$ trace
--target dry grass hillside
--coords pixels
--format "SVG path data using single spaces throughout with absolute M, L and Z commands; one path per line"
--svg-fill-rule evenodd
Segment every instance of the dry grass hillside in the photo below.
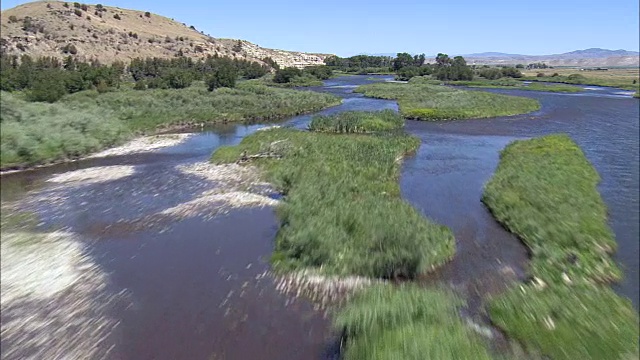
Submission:
M 293 66 L 300 67 L 323 64 L 323 60 L 330 54 L 316 54 L 267 49 L 243 40 L 213 38 L 190 26 L 159 15 L 139 11 L 107 6 L 83 4 L 79 7 L 74 6 L 74 2 L 41 1 L 24 4 L 1 12 L 1 29 L 0 33 L 2 50 L 10 54 L 38 56 L 53 56 L 61 58 L 71 54 L 79 59 L 86 60 L 96 59 L 107 64 L 117 60 L 126 61 L 138 57 L 153 57 L 170 58 L 180 54 L 195 58 L 199 58 L 215 54 L 252 60 L 260 60 L 268 56 L 275 60 L 281 67 Z

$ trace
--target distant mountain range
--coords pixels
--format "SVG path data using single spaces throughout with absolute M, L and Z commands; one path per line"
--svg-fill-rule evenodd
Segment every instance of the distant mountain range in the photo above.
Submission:
M 640 53 L 636 51 L 630 51 L 621 49 L 617 50 L 613 50 L 597 48 L 588 48 L 590 49 L 578 50 L 560 54 L 544 55 L 532 55 L 512 54 L 497 52 L 488 52 L 468 54 L 463 54 L 468 63 L 483 64 L 516 64 L 520 63 L 525 64 L 535 62 L 543 62 L 549 65 L 556 66 L 640 66 Z M 397 53 L 380 53 L 376 54 L 367 54 L 374 56 L 390 56 L 395 57 Z M 427 59 L 432 60 L 436 55 L 428 55 Z M 455 57 L 455 54 L 448 54 Z

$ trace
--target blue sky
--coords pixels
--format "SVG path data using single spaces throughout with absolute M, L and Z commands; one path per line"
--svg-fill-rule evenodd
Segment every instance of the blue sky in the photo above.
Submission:
M 594 47 L 637 51 L 639 47 L 639 0 L 616 0 L 604 1 L 582 0 L 538 0 L 534 1 L 502 0 L 461 0 L 453 1 L 403 0 L 339 1 L 335 0 L 301 1 L 284 0 L 214 1 L 103 0 L 103 5 L 149 11 L 183 22 L 216 37 L 245 39 L 264 47 L 312 52 L 334 53 L 343 57 L 363 53 L 388 53 L 401 52 L 434 54 L 439 52 L 462 54 L 493 51 L 537 55 L 558 53 Z M 28 1 L 2 0 L 2 10 Z

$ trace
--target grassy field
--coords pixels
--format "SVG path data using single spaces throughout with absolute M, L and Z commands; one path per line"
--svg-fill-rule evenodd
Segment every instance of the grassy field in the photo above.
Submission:
M 406 84 L 400 83 L 377 83 L 360 86 L 355 91 L 369 97 L 398 100 L 401 114 L 406 118 L 422 120 L 442 120 L 480 118 L 507 116 L 531 112 L 539 109 L 540 104 L 534 99 L 496 94 L 486 92 L 457 89 L 422 83 L 417 79 Z
M 426 289 L 409 285 L 396 286 L 386 285 L 378 285 L 358 293 L 338 314 L 334 322 L 337 330 L 344 330 L 347 340 L 346 349 L 343 358 L 347 360 L 416 360 L 431 359 L 446 360 L 475 359 L 479 360 L 491 359 L 483 343 L 476 333 L 472 332 L 462 321 L 458 313 L 458 308 L 463 305 L 462 301 L 450 292 L 437 289 Z
M 318 110 L 340 103 L 339 99 L 328 94 L 271 88 L 250 82 L 239 83 L 236 89 L 221 88 L 211 93 L 200 83 L 186 89 L 159 89 L 140 91 L 124 88 L 118 91 L 99 94 L 95 91 L 85 91 L 65 96 L 58 102 L 53 104 L 25 102 L 19 94 L 2 93 L 0 117 L 2 124 L 0 165 L 2 169 L 29 166 L 73 158 L 116 145 L 138 133 L 151 132 L 163 127 L 234 121 L 268 121 Z
M 343 112 L 333 116 L 315 116 L 310 124 L 309 129 L 315 132 L 350 133 L 368 133 L 384 131 L 389 131 L 399 129 L 404 126 L 404 118 L 396 112 L 391 110 L 387 110 L 377 113 L 355 112 Z
M 480 80 L 466 81 L 455 81 L 447 82 L 447 85 L 461 86 L 465 86 L 479 88 L 513 89 L 532 91 L 556 92 L 569 93 L 575 93 L 585 91 L 580 87 L 568 85 L 533 83 L 527 85 L 521 81 L 509 79 L 489 80 L 478 79 Z
M 606 71 L 582 71 L 578 68 L 555 68 L 551 69 L 534 69 L 522 71 L 525 76 L 522 80 L 544 81 L 575 84 L 603 86 L 621 88 L 627 90 L 638 90 L 640 81 L 640 72 L 638 68 L 626 69 L 617 69 L 613 68 Z M 584 78 L 574 79 L 568 77 L 575 74 L 582 76 Z M 538 72 L 544 74 L 544 77 L 537 77 Z M 551 76 L 557 72 L 558 76 Z
M 259 159 L 255 162 L 266 170 L 267 178 L 285 194 L 285 202 L 277 209 L 282 224 L 276 240 L 276 248 L 272 259 L 276 269 L 287 270 L 315 268 L 326 274 L 355 275 L 379 278 L 412 278 L 446 262 L 454 253 L 455 241 L 450 230 L 429 221 L 401 198 L 397 181 L 402 158 L 405 154 L 415 151 L 419 144 L 417 139 L 401 134 L 351 135 L 305 132 L 288 129 L 275 129 L 258 132 L 245 138 L 239 146 L 219 148 L 211 157 L 214 163 L 226 163 L 236 161 L 244 151 L 249 156 L 257 154 L 275 154 L 278 158 Z
M 620 279 L 621 271 L 609 256 L 617 245 L 608 226 L 606 208 L 597 190 L 599 177 L 578 146 L 567 135 L 550 135 L 544 137 L 512 143 L 503 150 L 498 168 L 486 187 L 482 199 L 498 220 L 521 238 L 531 251 L 531 282 L 491 301 L 490 312 L 493 321 L 527 348 L 535 349 L 554 359 L 629 359 L 638 354 L 638 318 L 630 302 L 614 294 L 606 285 L 607 281 Z

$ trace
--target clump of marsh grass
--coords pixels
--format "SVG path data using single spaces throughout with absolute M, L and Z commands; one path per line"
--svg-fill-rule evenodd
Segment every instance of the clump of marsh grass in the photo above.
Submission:
M 390 110 L 386 110 L 379 112 L 358 112 L 354 111 L 348 112 L 344 112 L 331 116 L 317 116 L 313 118 L 309 126 L 309 130 L 317 132 L 352 133 L 369 133 L 401 129 L 404 125 L 404 119 L 397 112 Z
M 539 109 L 540 105 L 537 100 L 528 98 L 495 94 L 486 92 L 457 89 L 434 85 L 417 81 L 406 84 L 394 83 L 377 83 L 360 86 L 355 91 L 369 97 L 398 100 L 398 104 L 402 115 L 407 118 L 421 120 L 441 120 L 481 118 L 516 115 L 531 112 Z

